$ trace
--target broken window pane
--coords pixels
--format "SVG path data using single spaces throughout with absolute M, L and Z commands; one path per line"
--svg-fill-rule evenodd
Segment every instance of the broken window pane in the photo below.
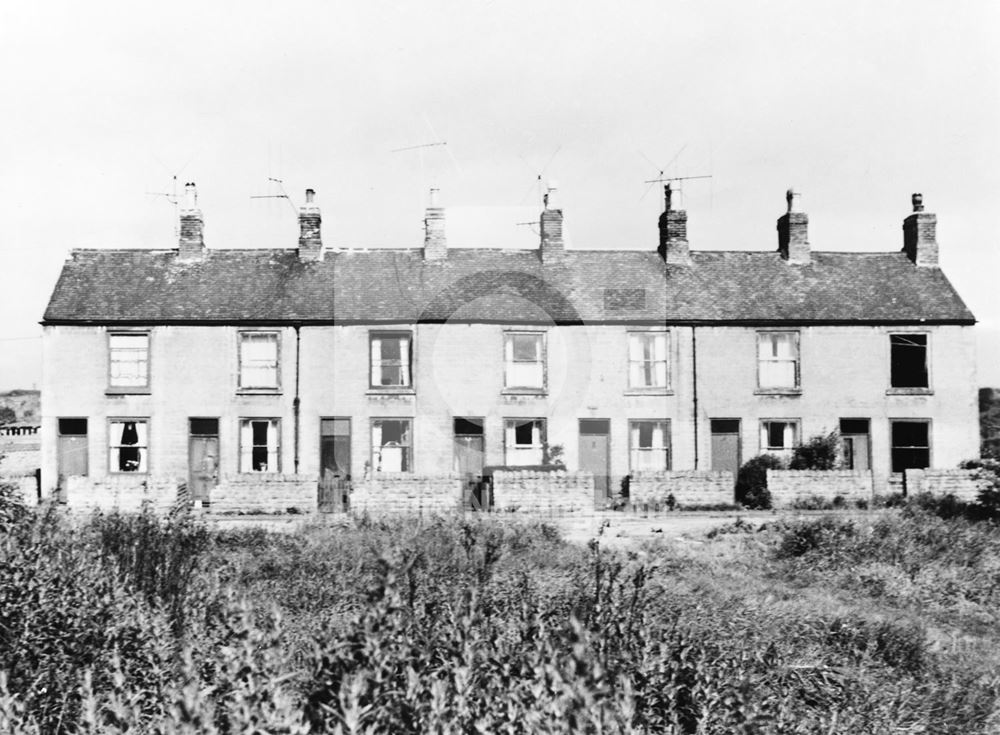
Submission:
M 929 387 L 927 360 L 927 334 L 894 334 L 890 336 L 891 354 L 891 386 L 899 388 L 925 388 Z
M 505 423 L 505 436 L 506 464 L 510 466 L 538 465 L 542 464 L 543 456 L 543 443 L 545 435 L 545 419 L 508 419 Z
M 409 419 L 381 419 L 372 421 L 372 466 L 375 472 L 412 472 L 411 441 L 410 435 L 411 423 Z
M 143 473 L 147 471 L 147 424 L 145 420 L 116 420 L 109 423 L 109 447 L 110 451 L 109 468 L 110 472 L 130 472 Z
M 243 419 L 241 423 L 240 446 L 241 455 L 240 462 L 240 472 L 251 472 L 274 473 L 279 472 L 279 455 L 280 423 L 278 419 Z
M 913 468 L 922 469 L 930 466 L 929 422 L 920 420 L 913 421 L 892 421 L 892 472 L 900 472 Z

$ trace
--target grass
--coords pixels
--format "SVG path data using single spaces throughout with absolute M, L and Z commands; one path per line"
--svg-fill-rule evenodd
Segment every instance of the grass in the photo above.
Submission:
M 554 526 L 508 518 L 370 520 L 338 527 L 315 525 L 294 536 L 257 530 L 212 531 L 188 517 L 100 516 L 76 523 L 53 513 L 11 513 L 0 556 L 0 732 L 284 732 L 611 732 L 721 733 L 992 732 L 1000 725 L 1000 634 L 1000 532 L 994 524 L 940 518 L 916 507 L 878 511 L 859 519 L 736 521 L 695 545 L 649 542 L 625 551 L 564 542 Z

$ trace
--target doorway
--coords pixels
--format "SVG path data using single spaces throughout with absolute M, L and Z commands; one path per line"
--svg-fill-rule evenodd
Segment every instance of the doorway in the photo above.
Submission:
M 188 484 L 191 500 L 208 504 L 211 499 L 211 492 L 218 482 L 219 450 L 219 420 L 215 418 L 189 418 L 189 473 Z
M 609 489 L 610 421 L 606 419 L 579 419 L 579 470 L 592 473 L 594 477 L 594 494 L 596 503 L 603 503 L 609 496 Z
M 321 418 L 320 459 L 321 477 L 336 477 L 346 481 L 351 480 L 351 422 L 349 418 Z
M 733 473 L 734 480 L 741 464 L 741 447 L 740 432 L 741 428 L 739 419 L 710 419 L 711 437 L 711 471 L 727 471 Z
M 465 493 L 467 504 L 474 509 L 489 508 L 489 499 L 484 491 L 483 477 L 484 461 L 484 420 L 480 418 L 455 418 L 453 422 L 454 448 L 454 471 L 465 478 Z
M 844 467 L 845 469 L 859 471 L 869 471 L 871 466 L 870 449 L 870 419 L 862 418 L 841 418 L 840 423 L 841 445 Z
M 57 462 L 57 474 L 59 482 L 59 487 L 63 487 L 63 482 L 66 477 L 73 476 L 86 476 L 88 472 L 88 422 L 86 418 L 59 418 L 58 423 Z

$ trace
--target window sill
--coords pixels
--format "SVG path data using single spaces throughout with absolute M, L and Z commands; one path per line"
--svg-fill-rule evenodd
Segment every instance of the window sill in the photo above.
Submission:
M 148 395 L 152 393 L 149 387 L 108 387 L 104 393 L 109 396 L 116 395 Z
M 240 388 L 235 392 L 239 395 L 281 395 L 282 393 L 281 388 Z
M 624 391 L 624 395 L 629 396 L 667 396 L 674 395 L 674 390 L 664 387 L 648 387 L 646 388 L 629 388 Z
M 913 387 L 909 388 L 896 387 L 894 388 L 890 388 L 886 390 L 886 395 L 933 395 L 934 391 L 930 388 Z
M 802 388 L 759 388 L 753 393 L 756 395 L 766 395 L 789 396 L 802 396 Z
M 373 387 L 366 391 L 366 395 L 371 396 L 399 395 L 404 396 L 415 396 L 415 390 L 411 387 L 400 387 L 396 388 L 390 387 Z
M 514 387 L 516 388 L 503 388 L 500 395 L 517 395 L 540 396 L 547 396 L 547 390 L 543 388 Z

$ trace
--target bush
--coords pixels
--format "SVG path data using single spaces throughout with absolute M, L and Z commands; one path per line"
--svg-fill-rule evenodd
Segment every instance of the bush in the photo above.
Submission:
M 735 494 L 736 502 L 753 509 L 769 509 L 771 505 L 771 498 L 767 488 L 766 470 L 771 469 L 784 469 L 784 462 L 775 455 L 763 454 L 749 460 L 741 466 L 737 476 Z
M 813 436 L 809 441 L 794 448 L 793 455 L 789 464 L 789 470 L 832 470 L 838 467 L 840 460 L 840 440 L 839 433 L 835 431 L 828 434 Z

